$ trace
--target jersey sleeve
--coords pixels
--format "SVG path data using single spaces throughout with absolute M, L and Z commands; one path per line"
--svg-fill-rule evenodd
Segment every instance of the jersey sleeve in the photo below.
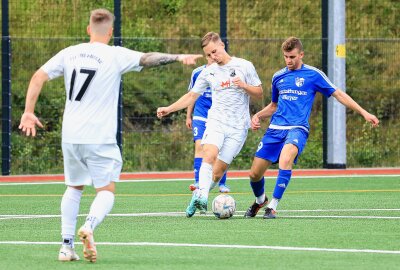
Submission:
M 123 74 L 130 71 L 135 71 L 140 72 L 143 67 L 144 66 L 140 66 L 140 60 L 144 53 L 128 49 L 123 47 L 117 46 L 116 47 L 115 47 L 117 51 L 116 55 L 117 63 L 120 69 L 121 74 Z
M 51 80 L 61 76 L 64 74 L 64 61 L 65 49 L 63 49 L 45 63 L 41 68 L 48 76 L 50 81 Z
M 250 61 L 247 67 L 246 82 L 246 83 L 253 86 L 259 86 L 262 84 L 260 79 L 259 78 L 259 77 L 254 66 Z
M 316 90 L 324 95 L 324 96 L 329 97 L 332 95 L 332 94 L 337 88 L 322 71 L 319 70 L 316 72 L 316 76 L 315 85 L 317 89 Z
M 202 94 L 204 93 L 206 89 L 210 86 L 208 80 L 207 81 L 207 76 L 206 74 L 208 73 L 205 68 L 198 76 L 193 86 L 190 90 L 201 95 Z
M 279 95 L 279 91 L 277 87 L 276 86 L 276 80 L 277 82 L 275 75 L 272 79 L 271 86 L 271 90 L 272 92 L 271 97 L 271 101 L 275 103 L 278 103 Z
M 196 69 L 194 70 L 193 70 L 190 81 L 188 88 L 188 91 L 190 91 L 193 87 L 201 71 L 199 71 Z

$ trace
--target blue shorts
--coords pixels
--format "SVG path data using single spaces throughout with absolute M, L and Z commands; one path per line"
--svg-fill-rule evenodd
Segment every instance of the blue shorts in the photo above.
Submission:
M 300 128 L 296 128 L 288 130 L 284 130 L 272 129 L 268 128 L 261 141 L 258 146 L 255 156 L 256 157 L 270 161 L 274 164 L 279 162 L 280 153 L 285 144 L 289 143 L 295 145 L 298 149 L 298 154 L 294 161 L 295 165 L 297 163 L 297 159 L 300 155 L 304 149 L 308 138 L 308 132 Z
M 192 127 L 193 139 L 194 141 L 201 140 L 202 140 L 203 135 L 206 128 L 206 123 L 205 121 L 197 120 L 193 120 L 192 123 Z

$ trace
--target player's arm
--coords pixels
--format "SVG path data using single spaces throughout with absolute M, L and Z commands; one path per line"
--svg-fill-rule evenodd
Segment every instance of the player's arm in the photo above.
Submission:
M 32 77 L 28 87 L 26 101 L 25 105 L 25 109 L 20 121 L 19 129 L 28 136 L 33 135 L 31 136 L 36 136 L 36 125 L 43 128 L 42 124 L 39 120 L 34 114 L 35 105 L 40 94 L 42 88 L 45 82 L 49 80 L 49 77 L 47 73 L 40 69 L 35 72 L 35 73 Z
M 191 65 L 195 64 L 197 59 L 204 57 L 200 54 L 170 54 L 155 52 L 151 52 L 149 53 L 145 53 L 141 56 L 140 61 L 140 66 L 147 67 L 153 67 L 157 66 L 164 65 L 176 62 L 181 62 L 186 65 Z
M 157 110 L 157 117 L 160 118 L 167 115 L 171 113 L 182 109 L 194 104 L 197 99 L 200 95 L 201 94 L 191 91 L 190 91 L 184 95 L 178 100 L 174 103 L 167 107 L 159 107 Z
M 194 104 L 192 104 L 187 107 L 186 118 L 186 126 L 188 129 L 192 129 L 192 115 L 194 107 Z
M 262 98 L 263 91 L 261 85 L 257 86 L 253 86 L 246 83 L 239 78 L 240 77 L 236 77 L 232 79 L 232 81 L 234 84 L 234 85 L 239 87 L 245 90 L 249 96 L 255 99 L 259 99 Z
M 348 108 L 351 109 L 356 112 L 363 116 L 366 121 L 371 123 L 373 127 L 377 127 L 379 125 L 379 121 L 377 117 L 375 115 L 371 114 L 364 109 L 346 93 L 340 89 L 337 89 L 333 92 L 332 96 L 336 98 L 339 102 Z
M 251 120 L 251 126 L 252 130 L 256 130 L 260 128 L 261 126 L 261 120 L 271 117 L 276 111 L 277 109 L 277 104 L 278 103 L 272 102 L 269 104 L 260 111 L 253 115 L 252 119 Z

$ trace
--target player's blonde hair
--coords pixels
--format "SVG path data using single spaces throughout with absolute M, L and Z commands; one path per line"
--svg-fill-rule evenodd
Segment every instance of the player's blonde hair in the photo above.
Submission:
M 218 41 L 222 42 L 222 41 L 218 33 L 213 32 L 209 32 L 202 38 L 201 43 L 201 47 L 203 48 L 209 44 L 211 42 L 218 42 Z
M 303 47 L 302 43 L 299 38 L 294 37 L 290 37 L 284 41 L 281 47 L 283 52 L 289 52 L 296 48 L 301 52 L 303 51 Z
M 96 34 L 101 35 L 105 35 L 108 33 L 109 29 L 113 27 L 114 20 L 115 18 L 114 16 L 109 10 L 105 9 L 96 9 L 91 11 L 89 24 L 92 31 Z

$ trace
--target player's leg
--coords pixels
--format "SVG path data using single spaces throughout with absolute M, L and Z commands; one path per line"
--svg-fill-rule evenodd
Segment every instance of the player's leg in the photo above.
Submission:
M 227 179 L 227 172 L 225 171 L 223 175 L 219 181 L 219 191 L 222 193 L 229 193 L 230 191 L 230 189 L 226 183 Z
M 268 169 L 270 165 L 277 162 L 279 158 L 280 152 L 284 144 L 284 139 L 288 131 L 280 131 L 268 129 L 267 131 L 261 140 L 256 151 L 250 171 L 249 178 L 250 176 L 250 185 L 253 191 L 253 193 L 256 199 L 246 212 L 244 216 L 247 218 L 255 217 L 260 209 L 264 207 L 268 203 L 268 199 L 265 194 L 265 190 L 264 188 L 265 184 L 264 173 Z
M 195 146 L 194 163 L 193 165 L 195 182 L 189 186 L 189 188 L 192 192 L 193 191 L 198 188 L 199 182 L 199 173 L 202 161 L 202 156 L 203 151 L 202 150 L 201 139 L 197 139 L 196 141 L 195 139 Z
M 219 159 L 217 159 L 213 167 L 213 180 L 211 184 L 210 189 L 211 190 L 219 183 L 221 182 L 223 177 L 225 176 L 226 178 L 226 172 L 228 168 L 228 164 L 225 162 Z M 220 187 L 221 189 L 221 184 Z M 229 192 L 228 190 L 227 192 Z
M 281 152 L 279 159 L 279 171 L 272 197 L 265 211 L 264 218 L 268 219 L 276 217 L 276 210 L 279 202 L 288 186 L 291 179 L 292 173 L 292 167 L 297 161 L 298 156 L 300 155 L 304 148 L 308 137 L 308 133 L 302 129 L 293 129 L 289 131 L 285 140 L 285 144 Z
M 290 181 L 292 173 L 292 166 L 295 159 L 298 153 L 297 147 L 292 144 L 285 144 L 281 152 L 279 163 L 279 171 L 274 190 L 272 198 L 267 207 L 263 218 L 275 218 L 275 215 L 278 203 L 287 187 Z
M 101 224 L 104 219 L 112 209 L 114 204 L 115 182 L 118 182 L 122 166 L 122 159 L 120 151 L 116 144 L 107 144 L 103 145 L 83 145 L 85 152 L 85 158 L 96 192 L 96 196 L 91 205 L 89 213 L 85 221 L 84 225 L 80 228 L 78 233 L 84 246 L 84 256 L 88 261 L 95 262 L 97 258 L 97 252 L 93 235 L 93 231 Z
M 265 186 L 264 174 L 271 164 L 272 163 L 268 160 L 257 157 L 254 157 L 250 171 L 249 178 L 250 176 L 250 185 L 252 189 L 253 193 L 255 197 L 255 200 L 251 206 L 247 210 L 244 216 L 247 218 L 255 217 L 260 209 L 264 207 L 268 203 L 268 199 L 265 194 L 265 190 L 264 186 Z
M 79 256 L 75 254 L 74 245 L 74 238 L 76 230 L 77 218 L 79 211 L 81 198 L 84 185 L 89 185 L 91 182 L 90 176 L 85 164 L 82 162 L 82 158 L 77 145 L 63 143 L 62 146 L 64 165 L 65 183 L 67 187 L 61 201 L 61 226 L 62 244 L 60 250 L 58 259 L 61 261 L 70 261 L 79 260 Z
M 192 198 L 186 210 L 186 216 L 190 217 L 194 215 L 198 208 L 201 212 L 205 212 L 207 208 L 209 190 L 212 184 L 213 180 L 213 166 L 217 158 L 220 147 L 224 144 L 224 134 L 221 128 L 218 123 L 209 123 L 205 131 L 202 139 L 203 153 L 203 160 L 200 168 L 199 175 L 199 189 L 195 190 L 193 194 Z
M 59 253 L 58 259 L 61 261 L 72 261 L 79 260 L 79 257 L 76 253 L 74 247 L 74 239 L 76 227 L 77 219 L 79 212 L 80 202 L 83 190 L 83 186 L 67 186 L 61 201 L 61 226 L 62 244 Z
M 204 134 L 206 126 L 204 121 L 196 119 L 192 121 L 192 128 L 193 140 L 195 144 L 194 155 L 194 159 L 193 166 L 195 182 L 189 186 L 189 190 L 193 191 L 198 188 L 199 178 L 199 173 L 202 161 L 203 154 L 202 149 L 201 140 Z
M 78 234 L 82 243 L 83 241 L 84 251 L 83 249 L 85 259 L 91 262 L 96 262 L 97 258 L 97 251 L 93 233 L 96 227 L 101 224 L 101 223 L 109 212 L 112 210 L 114 203 L 115 183 L 111 182 L 110 184 L 104 187 L 100 188 L 96 188 L 96 196 L 91 205 L 89 213 L 87 217 L 83 226 L 79 229 Z

